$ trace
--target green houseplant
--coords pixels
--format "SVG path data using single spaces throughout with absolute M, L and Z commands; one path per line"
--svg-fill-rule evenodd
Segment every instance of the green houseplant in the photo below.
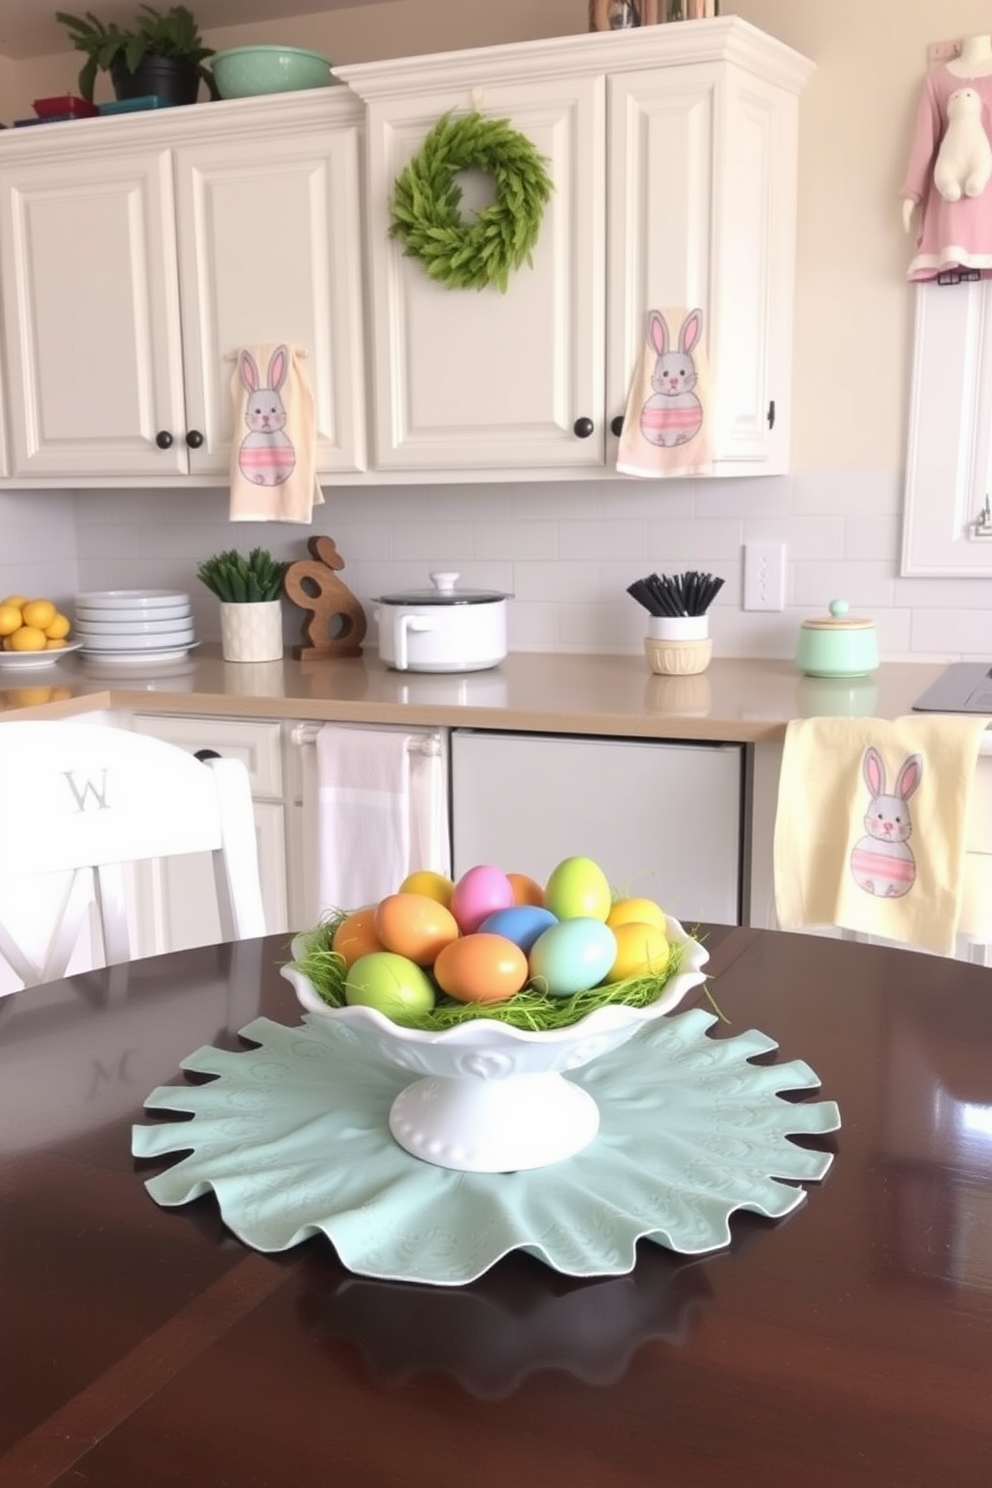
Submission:
M 276 560 L 265 550 L 256 546 L 246 557 L 233 549 L 216 554 L 200 564 L 196 575 L 221 601 L 229 603 L 250 603 L 269 602 L 280 599 L 287 564 Z
M 78 78 L 80 95 L 92 103 L 97 73 L 109 72 L 117 98 L 132 98 L 153 94 L 168 103 L 195 103 L 201 81 L 205 83 L 211 98 L 219 97 L 211 70 L 205 64 L 215 50 L 204 45 L 195 18 L 187 7 L 179 4 L 162 13 L 149 5 L 141 5 L 131 28 L 123 28 L 115 22 L 103 23 L 89 10 L 81 17 L 58 11 L 55 19 L 66 28 L 73 47 L 87 56 Z
M 226 661 L 245 662 L 263 662 L 281 659 L 283 651 L 282 612 L 280 601 L 287 564 L 274 559 L 270 553 L 257 546 L 246 556 L 232 549 L 214 555 L 198 565 L 197 576 L 220 601 L 222 654 Z

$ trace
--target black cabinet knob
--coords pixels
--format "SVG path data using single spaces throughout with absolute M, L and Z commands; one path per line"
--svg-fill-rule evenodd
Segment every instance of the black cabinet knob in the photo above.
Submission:
M 165 450 L 170 448 L 173 443 L 173 436 L 167 430 L 162 430 L 157 433 L 155 441 L 159 449 Z
M 204 444 L 204 437 L 202 433 L 197 430 L 193 429 L 187 432 L 185 438 L 187 446 L 192 449 L 198 449 Z
M 576 436 L 583 439 L 591 436 L 595 428 L 593 420 L 588 417 L 579 417 L 573 425 L 573 431 Z
M 619 438 L 622 433 L 624 424 L 624 415 L 616 415 L 611 422 L 611 431 L 614 436 Z

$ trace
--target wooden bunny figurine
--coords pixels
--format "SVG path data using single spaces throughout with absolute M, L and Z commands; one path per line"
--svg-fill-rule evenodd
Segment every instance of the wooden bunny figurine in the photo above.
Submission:
M 302 636 L 308 646 L 292 648 L 297 659 L 360 656 L 367 627 L 365 613 L 359 601 L 335 574 L 345 566 L 332 538 L 325 536 L 310 537 L 307 546 L 312 558 L 289 564 L 284 581 L 284 591 L 290 600 L 309 613 L 302 626 Z

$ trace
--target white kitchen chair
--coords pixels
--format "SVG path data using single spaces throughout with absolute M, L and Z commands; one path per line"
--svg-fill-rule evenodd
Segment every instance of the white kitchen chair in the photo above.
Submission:
M 125 890 L 127 864 L 201 852 L 212 854 L 222 940 L 237 940 L 266 934 L 248 773 L 241 760 L 221 758 L 200 759 L 178 747 L 122 728 L 70 721 L 0 722 L 0 959 L 25 987 L 63 977 L 84 929 L 98 939 L 90 965 L 111 965 L 131 960 Z

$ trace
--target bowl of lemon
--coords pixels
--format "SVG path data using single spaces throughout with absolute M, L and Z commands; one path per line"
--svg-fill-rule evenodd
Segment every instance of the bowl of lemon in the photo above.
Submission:
M 55 664 L 66 654 L 79 648 L 80 642 L 71 639 L 71 622 L 51 599 L 12 595 L 0 600 L 0 667 L 17 667 L 28 668 Z

